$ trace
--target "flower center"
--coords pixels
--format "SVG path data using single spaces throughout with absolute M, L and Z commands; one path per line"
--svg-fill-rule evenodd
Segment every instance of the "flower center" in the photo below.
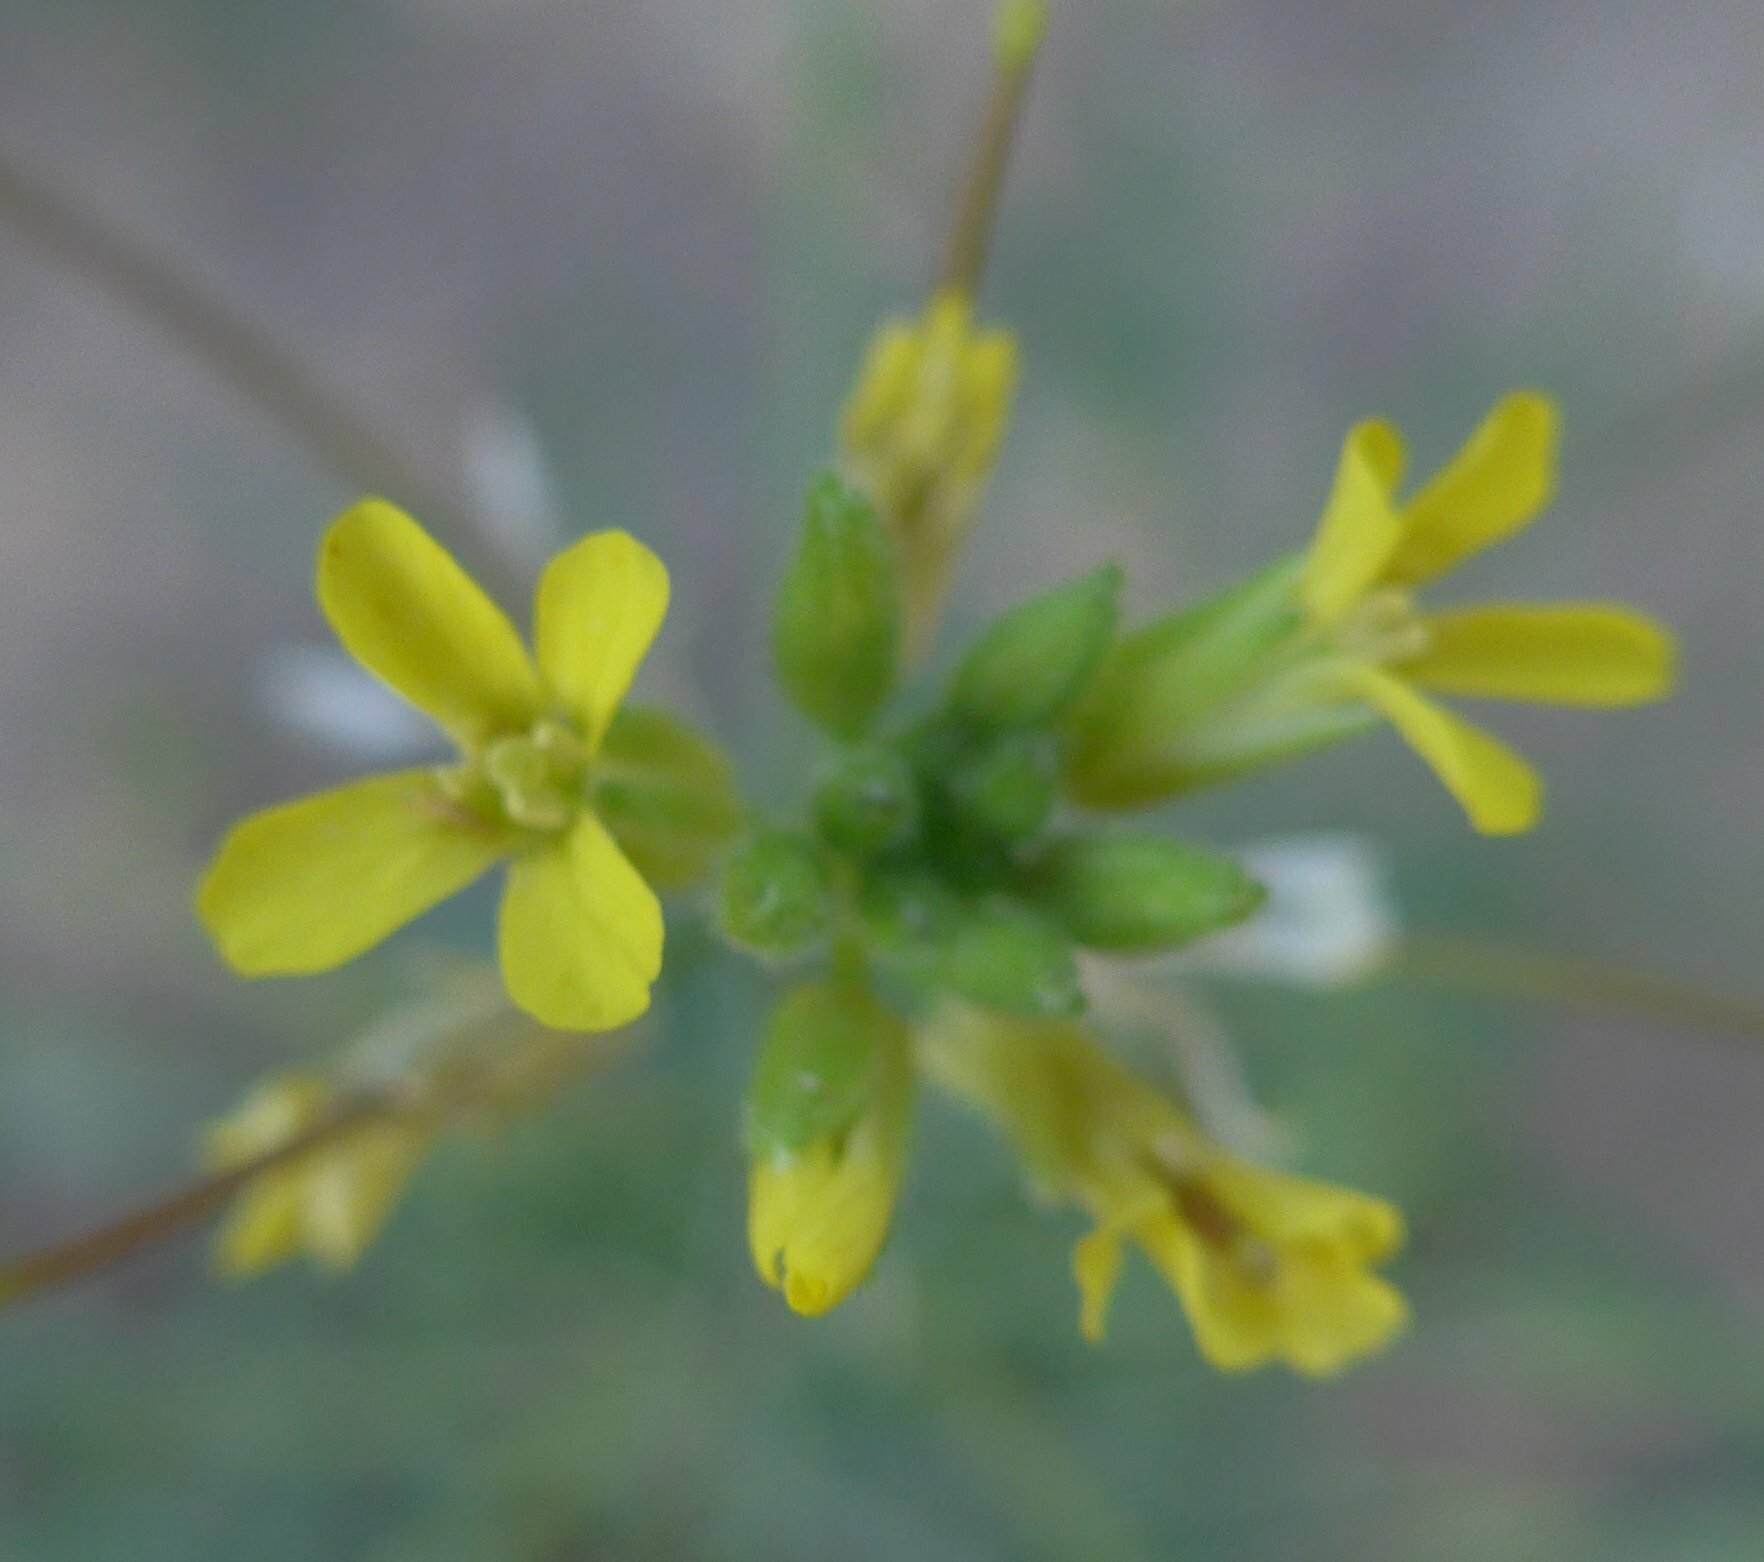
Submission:
M 547 717 L 526 732 L 499 737 L 485 746 L 476 767 L 496 807 L 511 822 L 534 830 L 557 831 L 567 827 L 578 813 L 589 755 L 580 735 L 563 721 Z
M 1382 587 L 1369 593 L 1334 633 L 1339 650 L 1356 660 L 1391 666 L 1413 658 L 1428 650 L 1432 634 L 1409 592 L 1395 587 Z

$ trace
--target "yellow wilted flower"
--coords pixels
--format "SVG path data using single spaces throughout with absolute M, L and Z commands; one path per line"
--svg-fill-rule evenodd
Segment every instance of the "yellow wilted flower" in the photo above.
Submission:
M 342 643 L 362 665 L 439 723 L 461 751 L 459 763 L 380 775 L 256 814 L 236 827 L 223 843 L 199 891 L 199 914 L 226 958 L 244 975 L 305 974 L 347 963 L 505 858 L 509 864 L 498 933 L 503 978 L 514 1001 L 551 1027 L 582 1030 L 616 1028 L 644 1011 L 661 962 L 663 926 L 660 903 L 588 802 L 593 767 L 605 734 L 665 616 L 669 578 L 659 559 L 623 531 L 591 534 L 556 557 L 542 575 L 535 608 L 535 656 L 530 656 L 510 620 L 412 518 L 376 499 L 354 507 L 333 524 L 320 547 L 317 587 L 320 604 Z
M 1018 348 L 1012 332 L 977 328 L 972 298 L 964 289 L 951 287 L 937 292 L 918 321 L 895 320 L 883 325 L 872 341 L 843 414 L 844 457 L 848 478 L 868 495 L 899 546 L 905 580 L 908 641 L 922 648 L 941 610 L 952 569 L 973 520 L 1007 426 L 1018 373 Z
M 378 1119 L 344 1130 L 299 1157 L 256 1174 L 243 1189 L 216 1239 L 215 1262 L 224 1274 L 239 1277 L 251 1276 L 305 1255 L 333 1273 L 351 1269 L 379 1233 L 433 1141 L 433 1128 L 414 1119 Z M 291 1073 L 262 1081 L 233 1113 L 208 1128 L 205 1156 L 216 1171 L 225 1171 L 287 1146 L 325 1120 L 336 1107 L 336 1093 L 318 1077 Z
M 803 988 L 781 1007 L 749 1104 L 751 1153 L 748 1234 L 753 1261 L 762 1278 L 798 1313 L 817 1316 L 838 1306 L 867 1277 L 885 1243 L 904 1167 L 912 1098 L 912 1078 L 907 1036 L 901 1022 L 866 995 L 834 985 Z
M 1310 550 L 1200 607 L 1137 631 L 1120 642 L 1075 724 L 1067 781 L 1075 799 L 1099 807 L 1139 806 L 1357 733 L 1383 715 L 1433 769 L 1484 834 L 1519 834 L 1536 824 L 1543 790 L 1533 767 L 1497 739 L 1428 698 L 1430 693 L 1584 706 L 1631 706 L 1664 697 L 1674 680 L 1675 647 L 1667 629 L 1626 607 L 1601 603 L 1503 604 L 1436 612 L 1421 609 L 1414 592 L 1474 554 L 1523 530 L 1547 504 L 1554 490 L 1558 418 L 1553 402 L 1524 391 L 1501 400 L 1455 458 L 1405 503 L 1396 499 L 1406 461 L 1401 436 L 1388 422 L 1365 422 L 1347 435 L 1332 493 Z
M 1063 1023 L 1027 1023 L 975 1010 L 950 1010 L 941 1013 L 925 1037 L 925 1061 L 942 1083 L 985 1113 L 1017 1148 L 1038 1185 L 1052 1198 L 1078 1204 L 1097 1224 L 1073 1254 L 1085 1337 L 1100 1341 L 1129 1241 L 1140 1247 L 1162 1273 L 1186 1308 L 1200 1352 L 1217 1368 L 1234 1372 L 1281 1360 L 1307 1375 L 1329 1375 L 1386 1345 L 1405 1324 L 1408 1310 L 1400 1293 L 1370 1270 L 1394 1254 L 1404 1238 L 1401 1216 L 1391 1205 L 1370 1196 L 1248 1164 L 1206 1139 L 1182 1109 L 1113 1059 L 1079 1027 Z

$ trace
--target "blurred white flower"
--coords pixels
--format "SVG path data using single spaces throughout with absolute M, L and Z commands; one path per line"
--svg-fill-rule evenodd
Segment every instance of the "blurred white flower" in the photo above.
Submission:
M 1211 938 L 1181 960 L 1185 971 L 1279 981 L 1304 986 L 1327 987 L 1346 985 L 1370 976 L 1390 959 L 1401 927 L 1385 859 L 1372 839 L 1345 832 L 1313 832 L 1252 843 L 1236 852 L 1245 867 L 1267 887 L 1269 897 L 1262 911 L 1244 925 Z

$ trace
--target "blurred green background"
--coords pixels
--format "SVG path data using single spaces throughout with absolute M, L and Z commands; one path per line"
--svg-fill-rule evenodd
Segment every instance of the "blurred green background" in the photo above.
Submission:
M 1653 1022 L 1542 1012 L 1395 987 L 1348 999 L 1243 987 L 1215 992 L 1259 1093 L 1298 1134 L 1305 1169 L 1397 1198 L 1415 1231 L 1398 1271 L 1419 1321 L 1396 1351 L 1332 1384 L 1215 1377 L 1198 1363 L 1173 1299 L 1133 1270 L 1106 1349 L 1081 1346 L 1066 1262 L 1078 1220 L 1030 1208 L 1002 1151 L 949 1108 L 928 1109 L 896 1237 L 871 1287 L 830 1320 L 799 1322 L 751 1275 L 744 1248 L 737 1102 L 766 991 L 690 928 L 685 908 L 641 1055 L 504 1139 L 446 1149 L 360 1273 L 338 1284 L 293 1271 L 235 1290 L 208 1281 L 194 1240 L 0 1319 L 0 1555 L 6 1562 L 780 1558 L 1743 1560 L 1764 1552 L 1764 1057 Z M 1513 384 L 1554 389 L 1569 416 L 1562 499 L 1542 528 L 1475 565 L 1465 593 L 1634 598 L 1683 630 L 1687 687 L 1668 708 L 1607 718 L 1503 711 L 1494 722 L 1545 768 L 1553 804 L 1534 838 L 1484 842 L 1388 735 L 1171 813 L 1184 832 L 1221 843 L 1321 826 L 1373 831 L 1389 845 L 1412 927 L 1514 937 L 1759 994 L 1764 648 L 1764 12 L 1751 0 L 1059 1 L 1007 200 L 986 307 L 1022 331 L 1025 393 L 956 609 L 956 626 L 1109 556 L 1130 563 L 1139 613 L 1216 586 L 1308 536 L 1344 428 L 1371 411 L 1402 421 L 1426 470 Z M 263 323 L 393 438 L 476 526 L 435 524 L 514 603 L 558 527 L 628 526 L 670 560 L 677 604 L 642 692 L 681 704 L 741 754 L 760 797 L 787 795 L 809 748 L 766 684 L 763 610 L 806 476 L 829 452 L 836 406 L 876 318 L 916 305 L 987 81 L 985 0 L 0 0 L 0 148 Z M 308 984 L 237 985 L 205 948 L 187 898 L 216 832 L 240 810 L 365 769 L 377 726 L 351 751 L 290 721 L 289 648 L 325 642 L 309 583 L 316 536 L 352 489 L 156 330 L 0 227 L 0 1242 L 12 1253 L 106 1218 L 188 1171 L 195 1128 L 260 1073 L 324 1051 L 374 1015 L 402 980 L 393 956 Z M 394 947 L 485 947 L 490 900 L 455 904 Z

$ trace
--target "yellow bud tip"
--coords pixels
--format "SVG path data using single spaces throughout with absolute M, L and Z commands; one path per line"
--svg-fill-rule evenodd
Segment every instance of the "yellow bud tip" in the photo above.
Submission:
M 1045 0 L 1002 0 L 995 17 L 994 40 L 1000 69 L 1020 73 L 1032 64 L 1040 48 L 1048 21 L 1048 7 Z

